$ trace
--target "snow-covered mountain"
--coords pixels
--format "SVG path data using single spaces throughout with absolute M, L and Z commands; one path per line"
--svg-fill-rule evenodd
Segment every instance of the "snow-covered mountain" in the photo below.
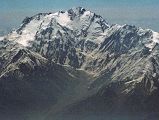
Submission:
M 74 8 L 67 11 L 60 11 L 56 13 L 40 13 L 32 17 L 28 17 L 24 19 L 22 24 L 18 30 L 14 31 L 7 36 L 7 39 L 14 40 L 23 45 L 34 51 L 39 53 L 45 57 L 51 59 L 57 63 L 69 65 L 76 68 L 85 68 L 86 64 L 84 63 L 89 61 L 89 59 L 96 59 L 96 54 L 100 55 L 100 52 L 104 51 L 104 56 L 99 56 L 105 58 L 106 53 L 109 52 L 112 54 L 117 54 L 127 52 L 131 49 L 141 49 L 144 47 L 148 48 L 151 52 L 155 45 L 159 43 L 159 33 L 155 32 L 151 30 L 146 30 L 129 25 L 122 25 L 124 26 L 116 25 L 110 25 L 100 16 L 96 14 L 81 7 L 77 7 L 79 8 Z
M 15 82 L 19 83 L 19 80 L 24 80 L 33 79 L 29 84 L 37 83 L 39 82 L 32 78 L 38 78 L 38 74 L 42 74 L 40 84 L 43 84 L 47 79 L 47 87 L 50 83 L 50 89 L 41 89 L 40 91 L 44 90 L 46 93 L 53 90 L 54 92 L 49 93 L 47 97 L 51 94 L 53 98 L 50 98 L 45 101 L 53 99 L 57 95 L 58 96 L 57 103 L 49 103 L 51 107 L 47 112 L 50 113 L 46 115 L 46 111 L 42 112 L 50 119 L 52 119 L 56 113 L 66 112 L 71 115 L 75 113 L 78 115 L 85 113 L 108 112 L 128 111 L 131 113 L 149 113 L 151 112 L 159 115 L 159 45 L 159 33 L 149 29 L 144 29 L 131 25 L 118 25 L 116 24 L 112 25 L 107 23 L 101 16 L 94 13 L 81 7 L 77 8 L 73 8 L 66 11 L 60 11 L 56 13 L 40 13 L 34 16 L 25 18 L 20 27 L 3 38 L 0 42 L 0 67 L 1 65 L 0 73 L 2 81 L 14 77 Z M 31 93 L 40 92 L 37 86 Z M 53 82 L 51 78 L 55 78 Z M 21 88 L 20 84 L 17 88 Z M 13 98 L 16 102 L 16 97 Z M 40 98 L 43 96 L 36 96 Z
M 79 7 L 77 8 L 71 9 L 67 11 L 60 11 L 56 13 L 41 13 L 34 16 L 25 18 L 22 24 L 18 30 L 14 31 L 10 34 L 8 35 L 7 39 L 12 40 L 14 40 L 23 45 L 30 48 L 48 58 L 51 59 L 56 62 L 62 64 L 68 64 L 76 68 L 79 68 L 83 63 L 86 56 L 85 53 L 93 51 L 94 49 L 98 47 L 98 43 L 99 45 L 103 39 L 104 35 L 105 36 L 104 32 L 109 26 L 105 20 L 100 16 L 90 11 L 84 9 L 84 8 Z

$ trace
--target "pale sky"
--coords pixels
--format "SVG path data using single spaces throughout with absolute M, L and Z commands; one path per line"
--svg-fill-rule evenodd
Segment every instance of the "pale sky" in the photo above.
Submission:
M 56 12 L 60 10 L 66 10 L 71 8 L 80 6 L 99 14 L 104 18 L 106 19 L 109 24 L 131 24 L 145 28 L 149 28 L 155 30 L 155 31 L 159 31 L 159 0 L 0 0 L 0 32 L 5 31 L 9 29 L 16 28 L 20 25 L 23 19 L 27 16 L 31 16 L 40 12 Z

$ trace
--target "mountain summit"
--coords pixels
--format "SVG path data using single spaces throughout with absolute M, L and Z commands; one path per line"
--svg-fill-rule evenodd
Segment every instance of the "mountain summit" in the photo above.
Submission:
M 110 27 L 107 23 L 101 16 L 97 15 L 96 14 L 81 7 L 70 9 L 66 11 L 61 11 L 54 13 L 40 13 L 32 17 L 28 17 L 24 19 L 22 24 L 18 30 L 14 31 L 6 37 L 8 38 L 6 39 L 13 40 L 27 47 L 31 48 L 35 51 L 50 59 L 61 64 L 68 64 L 76 68 L 80 68 L 83 63 L 85 55 L 86 52 L 90 52 L 97 48 L 99 43 L 103 40 L 104 33 L 106 29 Z
M 61 11 L 54 13 L 40 13 L 31 17 L 26 17 L 19 28 L 6 36 L 0 40 L 0 84 L 1 106 L 6 103 L 6 112 L 10 107 L 12 111 L 14 108 L 18 111 L 17 114 L 21 113 L 22 115 L 20 119 L 25 118 L 26 115 L 31 116 L 26 119 L 29 120 L 36 119 L 45 120 L 45 119 L 49 120 L 53 119 L 57 120 L 72 119 L 77 116 L 81 119 L 86 120 L 93 117 L 96 120 L 96 114 L 102 114 L 100 119 L 108 118 L 113 114 L 117 115 L 121 114 L 124 116 L 132 115 L 132 120 L 141 119 L 147 119 L 150 115 L 152 120 L 156 120 L 156 115 L 159 115 L 159 37 L 159 33 L 149 29 L 144 29 L 131 25 L 126 25 L 109 24 L 101 16 L 94 13 L 81 7 L 77 7 L 65 11 Z M 10 104 L 9 100 L 13 100 L 14 104 Z M 21 108 L 24 112 L 20 112 Z M 147 116 L 143 116 L 143 114 L 147 114 Z M 33 111 L 31 113 L 27 111 Z

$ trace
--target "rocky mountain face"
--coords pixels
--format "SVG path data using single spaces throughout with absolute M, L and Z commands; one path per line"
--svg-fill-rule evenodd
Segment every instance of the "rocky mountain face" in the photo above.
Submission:
M 1 97 L 1 103 L 5 103 L 9 107 L 17 108 L 16 105 L 22 109 L 26 108 L 39 110 L 37 115 L 36 111 L 35 113 L 25 119 L 29 120 L 35 119 L 42 120 L 46 120 L 57 119 L 62 120 L 67 119 L 71 120 L 77 118 L 86 120 L 92 119 L 97 120 L 95 114 L 101 114 L 103 120 L 107 117 L 110 119 L 108 114 L 116 113 L 116 115 L 120 113 L 128 115 L 138 115 L 137 118 L 132 118 L 132 120 L 144 119 L 148 120 L 150 115 L 152 120 L 157 120 L 157 116 L 159 115 L 159 46 L 159 33 L 148 29 L 144 29 L 131 25 L 109 25 L 101 16 L 96 14 L 81 7 L 77 7 L 66 11 L 60 11 L 56 13 L 40 13 L 32 17 L 27 17 L 23 20 L 22 24 L 17 30 L 12 32 L 3 38 L 0 42 L 0 83 L 1 89 L 0 93 Z M 31 107 L 24 107 L 25 104 Z M 120 118 L 124 120 L 128 118 Z M 9 101 L 13 101 L 13 104 Z M 142 114 L 148 114 L 146 116 Z
M 98 42 L 100 42 L 97 37 L 102 37 L 105 30 L 105 29 L 109 27 L 109 26 L 105 20 L 100 16 L 90 11 L 86 11 L 86 10 L 80 7 L 79 8 L 71 9 L 67 11 L 60 11 L 56 13 L 41 13 L 29 18 L 29 17 L 25 18 L 20 28 L 16 31 L 15 31 L 8 36 L 8 39 L 13 40 L 15 40 L 20 43 L 27 47 L 28 47 L 41 54 L 45 57 L 53 60 L 54 62 L 62 64 L 68 64 L 73 67 L 78 68 L 80 68 L 85 60 L 85 52 L 90 52 L 94 50 L 94 49 L 98 47 Z
M 62 94 L 74 84 L 76 83 L 71 80 L 76 79 L 71 76 L 70 76 L 65 69 L 60 66 L 55 64 L 38 54 L 29 50 L 23 46 L 16 43 L 12 41 L 5 40 L 1 40 L 3 41 L 0 41 L 0 75 L 0 104 L 1 108 L 0 111 L 1 119 L 9 119 L 12 117 L 13 120 L 19 119 L 23 119 L 21 116 L 26 117 L 24 113 L 26 112 L 30 113 L 34 111 L 40 111 L 41 109 L 45 110 L 46 108 L 47 110 L 51 103 L 53 105 L 58 102 L 56 101 L 58 100 L 58 96 Z M 4 113 L 6 114 L 1 114 Z

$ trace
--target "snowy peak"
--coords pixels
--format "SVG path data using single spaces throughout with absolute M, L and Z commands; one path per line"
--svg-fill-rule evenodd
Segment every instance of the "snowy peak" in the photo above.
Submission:
M 109 28 L 109 26 L 108 24 L 101 16 L 97 15 L 96 14 L 81 7 L 76 7 L 78 8 L 73 8 L 66 11 L 61 11 L 54 13 L 40 13 L 31 17 L 27 17 L 23 20 L 22 24 L 18 30 L 14 31 L 8 35 L 7 39 L 11 40 L 15 40 L 19 43 L 25 46 L 30 46 L 30 42 L 34 41 L 35 39 L 36 33 L 41 30 L 44 30 L 49 27 L 52 26 L 56 29 L 59 30 L 59 25 L 61 30 L 62 29 L 66 28 L 72 30 L 74 35 L 77 36 L 82 36 L 80 35 L 89 36 L 98 36 L 105 31 L 105 29 Z M 56 24 L 58 28 L 55 27 Z
M 100 43 L 104 41 L 104 38 L 107 33 L 104 32 L 110 27 L 108 24 L 101 16 L 94 13 L 81 7 L 76 7 L 78 8 L 73 8 L 66 11 L 61 11 L 54 13 L 40 13 L 31 17 L 27 17 L 23 20 L 22 24 L 18 30 L 14 31 L 7 36 L 8 41 L 9 40 L 13 40 L 34 51 L 39 53 L 43 56 L 52 60 L 57 63 L 69 65 L 76 68 L 79 68 L 84 64 L 86 55 L 95 50 L 100 44 Z
M 144 50 L 152 51 L 155 47 L 159 40 L 158 33 L 151 30 L 139 28 L 133 25 L 119 25 L 115 24 L 110 26 L 101 16 L 94 13 L 81 7 L 76 7 L 78 8 L 73 8 L 65 11 L 61 11 L 54 13 L 40 13 L 31 17 L 28 17 L 24 19 L 22 24 L 18 30 L 14 31 L 7 36 L 7 39 L 15 41 L 32 50 L 41 54 L 42 56 L 52 60 L 57 63 L 69 65 L 76 68 L 81 68 L 85 69 L 85 65 L 86 66 L 94 65 L 93 60 L 99 62 L 98 60 L 103 59 L 109 54 L 109 56 L 113 56 L 130 53 L 137 50 L 140 51 Z
M 128 50 L 133 50 L 135 47 L 135 50 L 139 50 L 145 48 L 145 47 L 149 49 L 149 51 L 153 51 L 152 50 L 156 45 L 157 42 L 158 44 L 158 33 L 153 31 L 149 29 L 143 29 L 139 27 L 137 27 L 133 25 L 127 25 L 127 24 L 120 26 L 122 25 L 115 25 L 117 24 L 113 25 L 109 28 L 106 31 L 107 35 L 105 36 L 105 40 L 101 43 L 100 50 L 102 50 L 102 52 L 108 51 L 114 53 L 124 53 L 130 51 Z
M 86 12 L 87 10 L 81 7 L 75 7 L 77 8 L 72 8 L 68 10 L 69 15 L 72 16 L 76 15 L 80 15 L 84 14 L 85 10 Z

